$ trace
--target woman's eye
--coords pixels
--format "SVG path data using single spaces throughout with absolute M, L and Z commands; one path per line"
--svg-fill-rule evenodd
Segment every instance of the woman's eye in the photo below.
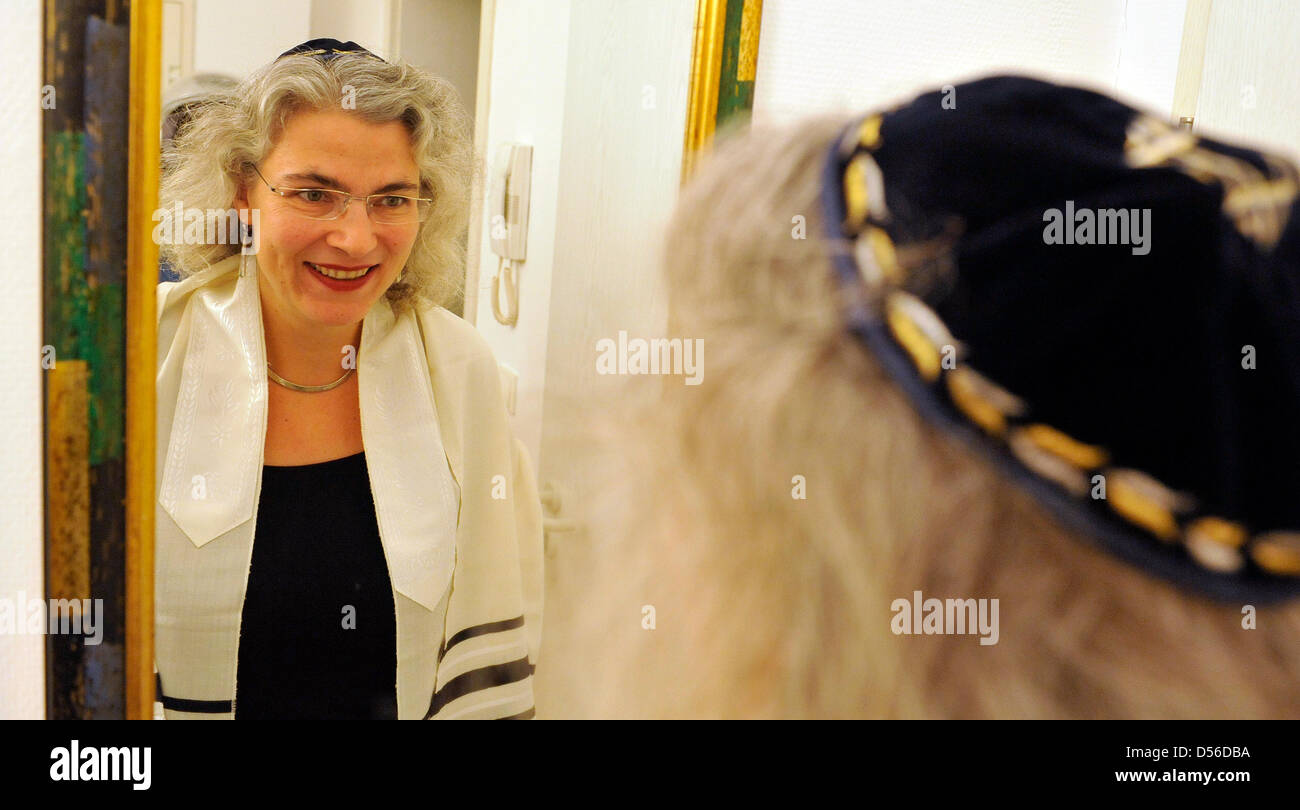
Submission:
M 327 200 L 329 195 L 324 190 L 309 189 L 297 192 L 297 197 L 304 202 L 318 203 Z

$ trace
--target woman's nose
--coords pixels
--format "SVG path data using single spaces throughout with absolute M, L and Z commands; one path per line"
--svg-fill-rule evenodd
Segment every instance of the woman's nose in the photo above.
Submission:
M 353 199 L 339 218 L 334 221 L 326 240 L 330 246 L 358 256 L 372 252 L 378 241 L 374 229 L 374 224 L 370 217 L 365 200 L 361 199 Z

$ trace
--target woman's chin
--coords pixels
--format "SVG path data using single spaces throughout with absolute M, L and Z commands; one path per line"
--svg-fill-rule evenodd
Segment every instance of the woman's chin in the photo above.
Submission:
M 340 327 L 357 324 L 364 319 L 378 296 L 370 296 L 363 300 L 342 302 L 338 301 L 307 300 L 301 302 L 300 309 L 308 320 L 324 328 Z

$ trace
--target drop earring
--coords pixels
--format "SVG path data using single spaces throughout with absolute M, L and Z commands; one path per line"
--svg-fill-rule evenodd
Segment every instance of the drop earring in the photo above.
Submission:
M 252 272 L 249 267 L 249 257 L 251 253 L 250 247 L 253 243 L 252 236 L 252 226 L 241 222 L 239 226 L 241 251 L 239 278 L 247 277 Z

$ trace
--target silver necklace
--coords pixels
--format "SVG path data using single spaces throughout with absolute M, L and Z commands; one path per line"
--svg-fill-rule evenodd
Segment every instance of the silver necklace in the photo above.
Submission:
M 275 373 L 268 362 L 267 367 L 268 376 L 275 382 L 291 390 L 307 393 L 317 393 L 331 390 L 339 386 L 351 376 L 355 369 L 350 367 L 340 378 L 333 382 L 322 385 L 310 386 L 301 385 L 287 380 Z

